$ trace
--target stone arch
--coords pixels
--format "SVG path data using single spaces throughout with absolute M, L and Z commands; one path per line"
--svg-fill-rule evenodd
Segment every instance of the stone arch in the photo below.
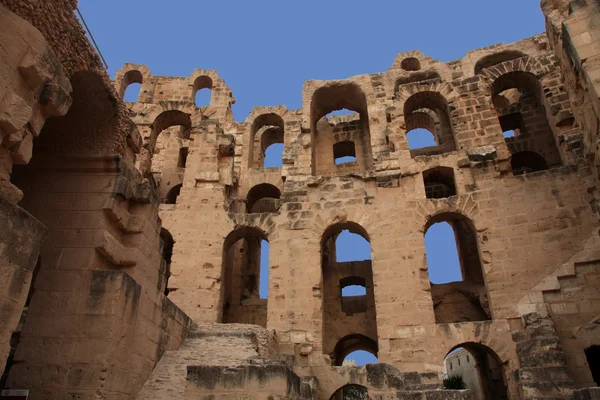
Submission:
M 408 58 L 404 58 L 401 62 L 401 68 L 406 71 L 417 71 L 421 69 L 421 63 L 419 59 L 415 57 L 406 57 Z
M 279 200 L 281 196 L 280 190 L 274 185 L 266 183 L 262 183 L 254 186 L 248 192 L 246 199 L 247 213 L 277 212 L 279 209 Z
M 207 89 L 211 91 L 211 98 L 207 106 L 211 106 L 212 100 L 213 86 L 214 86 L 212 78 L 206 75 L 199 75 L 194 81 L 192 91 L 192 98 L 197 108 L 198 106 L 195 101 L 196 95 L 199 90 Z
M 223 243 L 223 257 L 221 270 L 220 317 L 220 322 L 227 323 L 244 323 L 255 324 L 266 327 L 267 301 L 259 298 L 261 251 L 261 243 L 269 240 L 268 235 L 262 229 L 252 226 L 238 226 L 228 234 Z
M 477 366 L 477 371 L 478 375 L 477 380 L 479 384 L 476 396 L 484 398 L 487 400 L 508 400 L 509 385 L 508 381 L 507 372 L 503 361 L 494 350 L 484 344 L 476 342 L 464 342 L 451 348 L 444 357 L 443 363 L 450 354 L 461 348 L 471 354 Z
M 370 237 L 366 229 L 359 224 L 351 221 L 341 221 L 329 226 L 322 234 L 320 248 L 321 255 L 322 301 L 322 316 L 323 354 L 329 354 L 334 365 L 341 365 L 341 361 L 347 355 L 346 350 L 359 346 L 377 355 L 378 348 L 377 319 L 376 315 L 372 263 L 371 260 L 340 262 L 336 261 L 336 240 L 339 234 L 346 230 L 359 235 L 370 243 Z M 358 297 L 356 304 L 347 303 L 342 295 L 342 282 L 349 279 L 356 281 L 360 280 L 365 283 L 366 295 Z
M 368 388 L 362 385 L 349 383 L 337 389 L 329 398 L 329 400 L 341 400 L 345 399 L 345 390 L 350 388 L 359 390 L 361 394 L 350 394 L 351 398 L 357 398 L 363 399 L 363 391 L 368 394 Z M 367 400 L 371 400 L 371 397 L 367 395 Z
M 164 204 L 176 204 L 177 199 L 180 194 L 181 189 L 182 187 L 182 183 L 178 183 L 171 187 L 165 195 Z
M 356 169 L 364 171 L 369 170 L 373 163 L 368 107 L 366 94 L 358 84 L 351 82 L 331 82 L 316 89 L 312 94 L 310 101 L 310 126 L 312 138 L 312 175 L 318 175 L 337 174 L 337 169 L 334 163 L 332 141 L 336 133 L 344 131 L 355 144 L 357 157 Z M 342 109 L 350 110 L 359 114 L 359 120 L 346 121 L 333 127 L 328 124 L 318 124 L 321 119 L 331 112 Z
M 401 87 L 399 92 L 400 98 L 400 102 L 403 106 L 403 111 L 407 134 L 414 129 L 427 129 L 435 138 L 436 145 L 427 147 L 411 149 L 411 156 L 440 154 L 453 151 L 457 148 L 454 133 L 452 118 L 450 114 L 450 106 L 449 97 L 453 98 L 455 94 L 447 84 L 430 84 L 429 87 L 423 87 L 412 84 L 405 87 Z
M 475 65 L 474 70 L 475 75 L 480 74 L 483 70 L 505 62 L 525 57 L 529 57 L 526 54 L 518 50 L 505 50 L 486 55 L 482 57 L 477 61 Z
M 472 198 L 472 194 L 459 194 L 459 195 L 440 200 L 428 201 L 422 201 L 418 203 L 417 213 L 421 216 L 422 225 L 420 231 L 424 234 L 430 225 L 438 221 L 440 215 L 447 214 L 456 214 L 468 219 L 472 222 L 476 230 L 480 232 L 486 230 L 488 226 L 480 226 L 476 223 L 479 212 L 479 208 L 476 201 Z
M 166 110 L 159 114 L 154 120 L 150 136 L 148 140 L 144 145 L 144 148 L 140 157 L 140 170 L 144 173 L 148 173 L 151 171 L 152 159 L 158 138 L 162 131 L 172 126 L 183 126 L 191 130 L 192 124 L 190 114 L 177 110 Z
M 267 147 L 275 143 L 284 143 L 285 129 L 285 124 L 283 118 L 276 113 L 264 113 L 255 117 L 250 126 L 250 131 L 248 147 L 248 157 L 249 167 L 262 167 L 264 160 L 264 153 Z
M 430 282 L 432 298 L 436 323 L 452 323 L 482 321 L 491 319 L 491 311 L 482 260 L 477 229 L 471 220 L 460 213 L 452 212 L 444 212 L 435 215 L 427 220 L 424 230 L 424 236 L 431 226 L 437 223 L 447 223 L 453 230 L 462 281 L 446 283 L 436 283 Z
M 541 60 L 525 57 L 515 60 L 506 62 L 482 71 L 488 78 L 486 85 L 492 105 L 492 109 L 496 110 L 501 129 L 505 132 L 513 131 L 511 135 L 506 135 L 506 144 L 510 152 L 521 151 L 530 151 L 540 154 L 547 162 L 549 167 L 562 165 L 562 159 L 558 148 L 557 139 L 554 132 L 555 124 L 549 120 L 548 101 L 540 78 L 550 71 L 548 66 L 542 64 Z
M 123 100 L 127 88 L 130 84 L 135 83 L 143 84 L 145 82 L 149 82 L 152 76 L 147 66 L 142 64 L 138 64 L 126 63 L 115 75 L 115 86 L 118 91 L 119 98 Z M 139 101 L 141 96 L 137 96 Z
M 377 357 L 379 349 L 377 341 L 367 336 L 360 334 L 350 334 L 339 340 L 335 347 L 333 352 L 330 355 L 333 365 L 341 366 L 345 358 L 352 352 L 360 350 L 366 351 Z

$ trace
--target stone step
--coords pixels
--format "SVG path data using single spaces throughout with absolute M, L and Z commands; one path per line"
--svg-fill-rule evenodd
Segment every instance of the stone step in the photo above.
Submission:
M 176 400 L 184 398 L 185 386 L 188 366 L 232 366 L 246 364 L 251 360 L 260 358 L 274 353 L 274 339 L 271 333 L 265 329 L 254 325 L 238 324 L 213 324 L 209 325 L 194 325 L 178 350 L 166 351 L 146 381 L 142 389 L 138 394 L 137 399 L 154 400 L 169 398 Z

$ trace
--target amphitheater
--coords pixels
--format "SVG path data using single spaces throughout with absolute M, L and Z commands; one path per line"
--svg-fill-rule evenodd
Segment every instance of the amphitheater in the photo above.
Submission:
M 155 76 L 146 65 L 126 64 L 111 78 L 76 17 L 77 0 L 0 0 L 0 356 L 3 398 L 43 400 L 132 399 L 313 399 L 429 400 L 440 399 L 600 399 L 600 3 L 596 0 L 542 0 L 547 32 L 521 41 L 469 51 L 462 59 L 443 63 L 417 50 L 398 54 L 387 71 L 339 80 L 304 82 L 301 109 L 256 106 L 242 123 L 233 117 L 234 90 L 213 70 L 196 69 L 184 77 Z M 460 282 L 430 283 L 424 237 L 432 225 L 444 222 L 452 227 L 460 262 Z M 449 390 L 443 385 L 445 357 L 459 348 L 473 356 L 480 389 Z M 346 230 L 367 240 L 372 253 L 368 260 L 338 261 L 336 239 Z M 428 129 L 436 143 L 417 149 L 409 147 L 408 131 Z M 348 355 L 359 349 L 377 357 L 378 363 L 362 366 L 342 365 Z M 260 294 L 261 256 L 265 241 L 269 245 L 268 278 L 268 298 Z M 265 167 L 266 148 L 283 143 L 281 168 Z M 142 85 L 136 102 L 123 101 L 128 85 Z M 211 90 L 209 105 L 195 104 L 197 91 Z M 361 286 L 363 295 L 346 296 L 344 289 Z M 352 113 L 330 116 L 341 108 Z

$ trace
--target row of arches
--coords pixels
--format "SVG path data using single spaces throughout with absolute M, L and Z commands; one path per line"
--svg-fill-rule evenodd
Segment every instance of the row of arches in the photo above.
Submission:
M 140 96 L 142 93 L 142 87 L 144 83 L 144 77 L 141 71 L 137 70 L 129 70 L 123 74 L 123 76 L 119 90 L 119 94 L 121 99 L 127 102 L 135 102 L 140 101 Z M 191 87 L 191 97 L 194 101 L 196 107 L 205 107 L 211 104 L 212 95 L 214 87 L 213 83 L 213 79 L 206 75 L 202 75 L 197 77 Z
M 468 389 L 472 391 L 474 399 L 483 400 L 508 400 L 509 385 L 503 362 L 496 352 L 484 344 L 472 342 L 466 342 L 455 346 L 440 360 L 442 365 L 443 389 L 450 390 L 459 390 Z M 336 390 L 329 399 L 336 400 L 346 399 L 351 400 L 372 398 L 369 394 L 369 387 L 355 383 L 349 383 Z M 346 363 L 345 366 L 352 367 L 354 363 Z
M 353 349 L 369 351 L 376 356 L 377 329 L 372 264 L 372 255 L 368 233 L 359 224 L 348 222 L 334 225 L 324 232 L 321 242 L 321 254 L 323 317 L 323 350 L 335 362 L 341 362 Z M 491 314 L 475 227 L 469 219 L 458 213 L 444 213 L 432 218 L 427 224 L 424 237 L 433 309 L 436 323 L 453 323 L 491 320 Z M 268 286 L 268 236 L 257 228 L 244 228 L 231 233 L 225 241 L 223 257 L 223 322 L 240 322 L 239 318 L 248 318 L 249 313 L 247 309 L 258 305 L 255 299 L 264 299 L 260 318 L 266 317 L 267 296 L 263 294 Z M 354 348 L 353 342 L 363 337 L 372 341 L 368 348 Z M 350 343 L 340 342 L 341 338 L 353 339 Z

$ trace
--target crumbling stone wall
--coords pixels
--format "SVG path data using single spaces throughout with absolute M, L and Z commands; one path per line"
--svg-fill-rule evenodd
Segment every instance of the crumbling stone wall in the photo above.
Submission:
M 480 360 L 493 360 L 495 376 L 486 386 L 502 393 L 499 398 L 571 398 L 575 389 L 593 384 L 583 352 L 589 346 L 598 345 L 596 271 L 598 244 L 596 141 L 599 110 L 595 78 L 598 5 L 590 0 L 542 2 L 549 33 L 513 43 L 474 50 L 461 59 L 443 64 L 417 51 L 399 54 L 388 71 L 335 81 L 307 81 L 302 90 L 302 109 L 289 110 L 283 106 L 254 108 L 244 122 L 236 122 L 232 116 L 233 93 L 216 71 L 196 70 L 188 77 L 154 77 L 145 65 L 126 64 L 111 83 L 72 12 L 76 2 L 4 2 L 0 6 L 0 29 L 17 38 L 12 46 L 0 46 L 4 86 L 0 87 L 0 198 L 3 233 L 18 228 L 18 235 L 0 235 L 3 274 L 8 278 L 0 301 L 6 322 L 0 334 L 0 357 L 7 358 L 10 338 L 21 315 L 26 316 L 7 376 L 8 386 L 30 388 L 33 398 L 135 397 L 166 350 L 173 357 L 193 323 L 250 323 L 260 325 L 275 334 L 277 351 L 257 363 L 243 361 L 231 366 L 236 384 L 231 387 L 222 364 L 186 365 L 184 397 L 207 395 L 237 397 L 251 389 L 258 397 L 329 398 L 343 385 L 359 384 L 381 398 L 450 398 L 439 389 L 444 356 L 460 346 L 475 351 Z M 459 249 L 463 282 L 444 285 L 430 284 L 423 237 L 432 223 L 451 222 Z M 331 239 L 345 227 L 362 235 L 371 244 L 372 260 L 348 264 L 333 262 Z M 373 370 L 336 370 L 347 351 L 360 349 L 375 353 L 382 364 Z M 258 298 L 258 244 L 265 239 L 270 245 L 268 300 Z M 409 150 L 407 133 L 417 127 L 431 130 L 437 145 Z M 285 145 L 281 168 L 263 168 L 265 146 L 281 142 Z M 347 278 L 365 281 L 366 299 L 345 299 L 339 294 Z M 129 83 L 141 83 L 138 101 L 126 105 L 121 101 Z M 197 90 L 213 90 L 207 106 L 194 104 Z M 334 165 L 336 155 L 355 155 L 356 162 Z M 356 114 L 326 119 L 330 112 L 344 108 Z M 30 284 L 34 289 L 26 314 L 22 314 Z M 408 374 L 387 371 L 384 363 L 402 368 Z M 455 392 L 455 398 L 469 398 L 472 394 Z M 579 397 L 594 395 L 594 391 L 578 391 Z M 503 137 L 506 130 L 515 130 L 514 138 Z M 37 280 L 31 279 L 39 257 Z

